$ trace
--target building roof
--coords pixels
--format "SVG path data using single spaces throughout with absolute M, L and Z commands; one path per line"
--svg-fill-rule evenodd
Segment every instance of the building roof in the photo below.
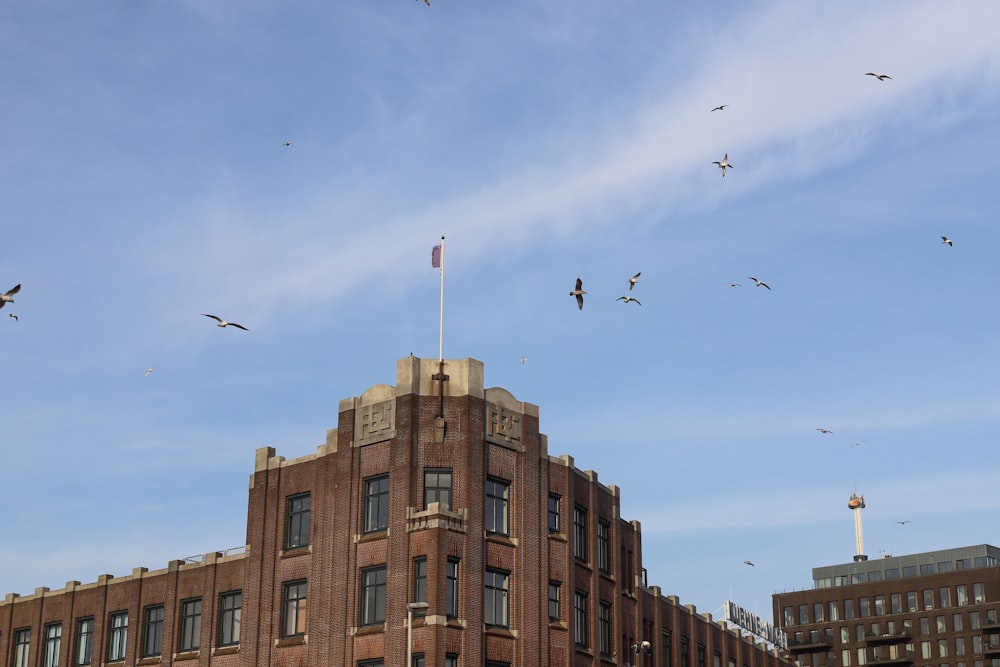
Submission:
M 899 556 L 886 556 L 881 558 L 813 568 L 813 578 L 815 586 L 819 588 L 884 579 L 891 579 L 915 575 L 904 574 L 904 568 L 916 574 L 927 574 L 1000 565 L 1000 548 L 986 544 L 977 545 Z

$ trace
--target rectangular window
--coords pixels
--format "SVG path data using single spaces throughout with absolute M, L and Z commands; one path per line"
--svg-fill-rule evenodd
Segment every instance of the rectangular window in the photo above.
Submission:
M 286 533 L 286 549 L 302 547 L 309 545 L 310 517 L 310 493 L 306 493 L 288 497 L 287 502 Z
M 426 557 L 421 556 L 413 559 L 413 588 L 411 598 L 413 602 L 427 602 L 427 562 Z M 426 614 L 426 609 L 414 609 L 413 614 L 415 618 L 423 618 Z
M 951 606 L 950 593 L 950 587 L 940 587 L 939 590 L 939 600 L 940 608 L 944 609 Z
M 918 610 L 916 591 L 908 591 L 906 595 L 907 595 L 907 611 L 914 612 Z
M 954 566 L 952 561 L 946 561 L 940 562 L 937 565 L 938 572 L 941 573 L 953 571 Z
M 368 533 L 384 531 L 388 528 L 389 486 L 389 475 L 383 475 L 376 477 L 364 480 L 364 503 L 363 532 Z
M 449 468 L 433 468 L 424 470 L 424 510 L 432 503 L 436 502 L 441 503 L 442 509 L 450 509 L 452 501 L 452 470 Z
M 487 627 L 508 627 L 509 623 L 509 573 L 504 571 L 487 569 L 485 575 L 485 587 L 484 620 Z
M 186 652 L 198 650 L 200 643 L 202 599 L 198 598 L 181 602 L 180 637 L 179 648 L 180 652 Z
M 44 638 L 45 642 L 43 660 L 43 667 L 58 667 L 61 642 L 61 623 L 53 623 L 44 626 Z
M 424 654 L 420 653 L 418 654 L 413 654 L 412 657 L 411 667 L 425 667 L 425 661 Z
M 857 665 L 861 666 L 865 665 L 867 656 L 866 654 L 866 650 L 863 646 L 856 649 L 857 659 Z
M 944 615 L 940 615 L 935 617 L 935 627 L 937 633 L 942 633 L 946 632 L 946 623 Z
M 851 651 L 848 649 L 842 649 L 841 654 L 841 667 L 850 667 L 851 663 Z
M 955 656 L 965 656 L 965 641 L 964 637 L 955 637 Z
M 948 639 L 938 639 L 938 649 L 939 657 L 948 657 Z
M 587 510 L 579 506 L 575 506 L 573 516 L 574 529 L 573 542 L 573 553 L 574 557 L 582 560 L 587 560 Z
M 891 614 L 898 614 L 902 613 L 902 598 L 900 593 L 894 593 L 890 595 Z
M 870 582 L 880 581 L 882 573 L 881 570 L 876 570 L 868 572 L 867 579 Z
M 924 576 L 931 575 L 935 573 L 935 565 L 931 563 L 932 564 L 921 564 L 919 567 L 920 575 Z
M 923 598 L 924 610 L 930 610 L 934 608 L 933 595 L 933 591 L 930 589 L 924 589 L 922 593 Z
M 576 591 L 574 595 L 574 640 L 577 645 L 583 646 L 587 646 L 588 642 L 587 621 L 587 593 L 580 591 Z
M 840 620 L 839 607 L 839 601 L 829 601 L 829 620 L 832 622 Z
M 854 602 L 855 601 L 851 598 L 844 600 L 844 609 L 845 613 L 844 616 L 845 620 L 850 620 L 855 617 Z
M 980 616 L 978 611 L 969 611 L 969 620 L 970 630 L 977 630 L 981 628 L 980 621 Z
M 561 499 L 559 495 L 550 494 L 548 498 L 548 529 L 550 533 L 558 533 L 561 529 L 561 520 L 560 511 Z
M 509 535 L 509 507 L 510 483 L 497 479 L 491 478 L 487 480 L 486 488 L 485 529 L 488 534 Z
M 598 519 L 597 534 L 597 544 L 598 548 L 597 559 L 597 563 L 599 571 L 606 573 L 610 572 L 610 536 L 611 528 L 610 523 L 602 519 Z
M 142 657 L 149 657 L 161 655 L 162 647 L 162 638 L 164 615 L 164 609 L 163 605 L 156 605 L 145 608 L 144 612 L 143 643 Z
M 689 639 L 685 636 L 681 636 L 680 655 L 680 659 L 681 667 L 689 667 Z
M 920 627 L 920 635 L 926 635 L 930 634 L 930 628 L 929 619 L 925 617 L 919 619 Z
M 902 566 L 902 574 L 903 578 L 915 577 L 917 574 L 917 570 L 916 566 Z
M 612 655 L 612 607 L 610 602 L 600 601 L 598 618 L 599 626 L 599 651 L 601 655 L 608 656 Z
M 446 618 L 457 618 L 459 615 L 459 567 L 460 561 L 456 558 L 449 557 L 446 564 Z
M 229 646 L 239 644 L 240 638 L 242 595 L 241 591 L 225 593 L 220 596 L 219 617 L 219 633 L 218 642 L 219 646 Z
M 366 568 L 361 571 L 361 597 L 360 622 L 362 626 L 384 623 L 385 619 L 386 593 L 386 566 L 382 565 L 376 567 Z
M 899 578 L 899 568 L 887 568 L 885 571 L 885 579 L 890 580 L 895 580 Z
M 786 628 L 793 626 L 795 624 L 794 611 L 793 607 L 789 606 L 785 606 L 783 609 L 783 627 Z
M 969 603 L 968 592 L 968 588 L 966 584 L 960 584 L 956 586 L 956 601 L 958 606 L 967 606 Z
M 559 621 L 561 617 L 561 583 L 550 581 L 548 589 L 548 616 L 550 621 Z
M 458 656 L 454 654 L 446 654 L 445 658 L 444 667 L 458 667 Z
M 859 599 L 860 618 L 868 618 L 871 614 L 870 603 L 870 599 L 867 597 L 863 597 Z
M 824 622 L 824 606 L 822 602 L 818 602 L 814 604 L 813 612 L 814 622 L 819 623 Z
M 706 663 L 706 659 L 705 646 L 699 643 L 697 646 L 697 667 L 705 667 Z
M 662 628 L 660 641 L 661 645 L 661 657 L 662 655 L 661 667 L 672 667 L 671 660 L 672 634 L 670 630 L 666 628 Z
M 874 607 L 875 615 L 880 616 L 885 615 L 886 611 L 885 606 L 885 595 L 876 595 L 874 598 Z
M 979 582 L 973 584 L 973 600 L 974 604 L 980 604 L 985 603 L 985 599 L 984 584 Z
M 109 624 L 110 630 L 108 636 L 108 662 L 124 661 L 125 657 L 127 643 L 128 611 L 119 611 L 111 614 L 109 618 Z
M 305 635 L 307 627 L 307 583 L 305 580 L 285 583 L 283 589 L 282 622 L 282 637 L 292 637 Z
M 90 665 L 92 661 L 92 651 L 94 627 L 94 618 L 87 618 L 79 619 L 76 624 L 76 634 L 74 652 L 73 664 L 79 666 L 86 665 Z
M 22 628 L 14 631 L 14 640 L 13 667 L 28 667 L 28 660 L 30 645 L 30 628 Z
M 358 662 L 357 665 L 359 667 L 384 667 L 384 661 L 382 658 L 377 658 L 379 659 L 363 660 Z
M 957 613 L 953 615 L 953 626 L 954 632 L 961 632 L 963 629 L 963 618 L 961 613 Z

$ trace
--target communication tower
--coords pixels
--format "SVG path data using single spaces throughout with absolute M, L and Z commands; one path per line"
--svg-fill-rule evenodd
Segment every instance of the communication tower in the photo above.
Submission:
M 859 495 L 855 492 L 851 496 L 849 500 L 848 507 L 854 512 L 854 516 L 857 554 L 853 557 L 855 562 L 866 561 L 867 557 L 864 552 L 861 512 L 865 507 L 864 495 Z

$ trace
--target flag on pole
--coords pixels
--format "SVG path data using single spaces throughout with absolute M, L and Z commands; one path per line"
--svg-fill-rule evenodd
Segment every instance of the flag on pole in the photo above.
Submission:
M 433 268 L 441 268 L 441 255 L 442 247 L 440 244 L 433 247 L 432 251 L 432 255 L 431 259 Z

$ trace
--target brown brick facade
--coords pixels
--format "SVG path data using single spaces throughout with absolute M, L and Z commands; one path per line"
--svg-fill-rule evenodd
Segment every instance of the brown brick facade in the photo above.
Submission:
M 599 483 L 596 472 L 578 470 L 569 456 L 549 457 L 536 406 L 518 401 L 506 389 L 484 389 L 482 364 L 470 359 L 445 361 L 446 382 L 432 379 L 441 369 L 437 361 L 410 357 L 397 362 L 397 386 L 376 385 L 360 396 L 341 401 L 338 424 L 314 454 L 287 461 L 269 448 L 258 449 L 249 491 L 246 553 L 228 556 L 213 554 L 198 563 L 173 562 L 164 570 L 115 577 L 22 597 L 10 595 L 0 604 L 0 660 L 15 667 L 17 630 L 31 629 L 26 665 L 44 667 L 46 625 L 61 623 L 60 666 L 73 667 L 79 618 L 94 618 L 92 665 L 307 666 L 405 665 L 407 651 L 406 610 L 414 589 L 414 558 L 426 563 L 426 613 L 413 623 L 413 650 L 428 667 L 502 665 L 690 667 L 780 667 L 789 661 L 643 583 L 640 526 L 619 517 L 619 488 Z M 221 594 L 242 591 L 240 640 L 237 646 L 219 646 Z M 199 650 L 178 652 L 182 601 L 202 601 Z M 151 605 L 163 605 L 161 654 L 143 659 L 144 611 Z M 128 611 L 127 648 L 123 660 L 108 662 L 111 613 Z M 425 503 L 425 470 L 450 471 L 450 503 Z M 366 531 L 366 507 L 377 507 L 385 501 L 385 526 Z M 303 514 L 291 515 L 289 498 L 303 498 L 308 497 L 308 539 L 303 539 Z M 366 481 L 388 478 L 387 495 L 366 499 Z M 559 618 L 549 619 L 549 583 L 559 584 Z M 549 496 L 559 497 L 559 529 L 549 530 Z M 457 610 L 450 610 L 449 568 L 457 572 Z M 304 621 L 295 627 L 282 611 L 295 608 Z M 646 639 L 651 653 L 636 655 L 630 646 Z M 486 498 L 488 485 L 499 496 L 492 515 Z M 290 532 L 303 544 L 288 545 Z M 488 531 L 492 520 L 505 529 Z M 487 609 L 487 591 L 496 597 Z

